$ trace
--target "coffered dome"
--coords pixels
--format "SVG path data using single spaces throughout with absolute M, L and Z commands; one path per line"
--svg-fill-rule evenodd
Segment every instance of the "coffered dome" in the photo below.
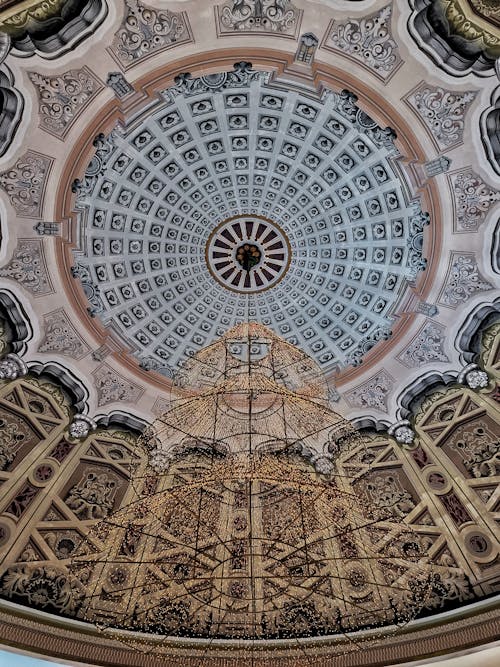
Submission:
M 356 105 L 356 95 L 324 89 L 321 94 L 284 84 L 267 73 L 254 71 L 248 63 L 237 63 L 234 71 L 197 78 L 179 76 L 175 87 L 161 91 L 161 101 L 96 139 L 96 152 L 84 176 L 76 182 L 80 242 L 73 273 L 81 278 L 90 302 L 90 312 L 111 328 L 142 363 L 170 375 L 182 360 L 247 318 L 262 323 L 312 355 L 324 370 L 331 371 L 358 361 L 375 341 L 390 336 L 392 320 L 404 293 L 426 264 L 422 257 L 423 228 L 428 222 L 399 162 L 392 129 L 382 129 Z M 253 249 L 252 263 L 245 268 L 243 255 Z

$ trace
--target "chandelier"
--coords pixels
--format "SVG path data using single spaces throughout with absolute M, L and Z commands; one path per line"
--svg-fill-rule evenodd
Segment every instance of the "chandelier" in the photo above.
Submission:
M 169 409 L 144 432 L 139 443 L 148 452 L 147 466 L 133 481 L 133 496 L 127 504 L 92 528 L 71 564 L 73 574 L 85 583 L 87 593 L 79 615 L 111 638 L 127 643 L 131 648 L 172 658 L 188 644 L 193 665 L 211 665 L 227 655 L 257 665 L 320 665 L 327 650 L 328 661 L 395 632 L 423 610 L 432 585 L 432 570 L 414 534 L 404 522 L 396 523 L 388 511 L 372 508 L 357 495 L 338 462 L 344 452 L 368 454 L 366 439 L 352 425 L 329 407 L 327 385 L 311 358 L 260 325 L 244 323 L 187 361 L 179 374 Z M 380 531 L 385 531 L 385 543 L 380 547 Z

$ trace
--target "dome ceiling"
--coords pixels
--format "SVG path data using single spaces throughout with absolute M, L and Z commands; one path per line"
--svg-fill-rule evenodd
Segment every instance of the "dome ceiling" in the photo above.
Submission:
M 498 42 L 488 6 L 475 19 L 467 0 L 342 1 L 332 0 L 151 0 L 44 2 L 29 0 L 0 12 L 0 410 L 0 638 L 10 645 L 84 663 L 140 667 L 239 667 L 264 660 L 269 667 L 348 667 L 353 639 L 370 638 L 355 660 L 361 664 L 388 665 L 489 641 L 498 634 L 498 567 L 500 378 L 498 140 Z M 151 634 L 153 646 L 137 645 L 138 632 Z M 454 22 L 444 4 L 465 19 Z
M 430 60 L 416 49 L 404 54 L 405 41 L 390 6 L 341 11 L 320 3 L 274 10 L 271 2 L 204 7 L 203 19 L 191 16 L 189 6 L 162 10 L 134 2 L 125 5 L 123 15 L 104 18 L 102 1 L 92 34 L 87 23 L 75 49 L 52 24 L 52 36 L 37 56 L 20 58 L 19 43 L 32 40 L 31 25 L 5 40 L 5 82 L 14 78 L 3 119 L 10 145 L 0 177 L 5 207 L 0 277 L 35 309 L 36 319 L 27 360 L 41 368 L 55 364 L 92 418 L 107 419 L 129 401 L 134 419 L 148 421 L 164 406 L 173 376 L 186 359 L 242 320 L 260 322 L 313 357 L 328 377 L 331 395 L 344 415 L 388 426 L 401 420 L 423 373 L 457 374 L 462 361 L 461 332 L 472 313 L 493 301 L 498 268 L 495 219 L 498 197 L 492 179 L 496 166 L 483 160 L 492 155 L 488 132 L 479 138 L 466 130 L 480 111 L 491 130 L 494 73 L 482 71 L 481 87 L 473 80 L 444 81 L 437 68 L 429 79 Z M 19 102 L 21 88 L 37 121 L 30 123 Z M 360 53 L 355 35 L 363 35 L 365 51 Z
M 237 63 L 236 70 L 200 78 L 180 77 L 179 85 L 161 92 L 164 101 L 96 140 L 97 149 L 84 177 L 75 183 L 77 210 L 81 210 L 74 274 L 80 276 L 90 300 L 91 313 L 116 332 L 144 366 L 170 374 L 182 360 L 247 318 L 268 326 L 312 355 L 326 371 L 342 368 L 361 356 L 364 343 L 388 337 L 399 302 L 426 262 L 422 258 L 423 227 L 429 222 L 399 164 L 394 131 L 383 129 L 356 105 L 356 96 L 347 92 L 302 93 L 270 81 L 270 73 L 252 71 L 248 63 Z M 246 242 L 253 243 L 256 264 L 245 269 L 236 255 Z

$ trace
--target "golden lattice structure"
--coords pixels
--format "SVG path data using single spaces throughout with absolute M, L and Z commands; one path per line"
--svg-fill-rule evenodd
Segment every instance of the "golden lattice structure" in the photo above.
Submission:
M 371 636 L 393 632 L 421 612 L 431 587 L 432 569 L 411 529 L 402 522 L 394 522 L 389 511 L 375 510 L 362 502 L 335 464 L 340 453 L 355 448 L 363 452 L 364 440 L 356 429 L 328 406 L 325 388 L 310 359 L 259 325 L 242 325 L 189 361 L 183 372 L 183 394 L 140 438 L 150 457 L 146 471 L 134 479 L 135 499 L 94 526 L 72 560 L 71 572 L 87 589 L 78 616 L 97 625 L 104 632 L 142 650 L 168 653 L 171 640 L 182 638 L 205 642 L 200 660 L 213 649 L 213 643 L 228 640 L 252 659 L 273 641 L 302 644 L 308 637 L 337 636 L 338 653 L 361 646 L 361 632 L 371 630 Z M 385 544 L 380 548 L 380 533 L 385 533 Z
M 257 453 L 284 452 L 298 452 L 320 472 L 332 473 L 334 457 L 360 436 L 349 422 L 330 409 L 327 398 L 327 385 L 317 366 L 308 356 L 261 325 L 251 323 L 240 325 L 231 330 L 222 338 L 187 361 L 177 379 L 184 389 L 184 397 L 173 400 L 170 409 L 147 429 L 141 441 L 150 453 L 150 463 L 157 472 L 166 471 L 172 457 L 185 450 L 205 448 L 223 454 L 241 454 L 245 456 Z

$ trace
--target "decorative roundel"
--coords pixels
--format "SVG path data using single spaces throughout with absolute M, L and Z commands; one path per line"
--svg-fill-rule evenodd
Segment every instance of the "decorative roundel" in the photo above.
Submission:
M 91 315 L 101 319 L 145 367 L 171 375 L 184 360 L 244 320 L 259 322 L 311 355 L 326 373 L 356 362 L 378 341 L 387 337 L 404 294 L 425 264 L 421 254 L 423 229 L 428 221 L 405 176 L 391 129 L 382 129 L 358 107 L 352 93 L 326 90 L 319 95 L 273 81 L 269 73 L 254 71 L 244 62 L 234 71 L 198 78 L 179 76 L 175 87 L 162 91 L 156 106 L 140 111 L 126 123 L 95 139 L 95 150 L 88 169 L 75 184 L 79 247 L 75 251 L 74 276 L 81 279 Z
M 253 216 L 239 216 L 223 223 L 214 229 L 207 242 L 206 253 L 208 267 L 215 279 L 230 290 L 243 293 L 259 292 L 274 286 L 281 280 L 287 271 L 291 256 L 289 241 L 282 230 L 270 220 Z
M 491 553 L 493 549 L 493 546 L 488 536 L 481 532 L 477 531 L 473 531 L 466 536 L 466 545 L 470 552 L 471 552 L 478 557 L 488 557 Z

